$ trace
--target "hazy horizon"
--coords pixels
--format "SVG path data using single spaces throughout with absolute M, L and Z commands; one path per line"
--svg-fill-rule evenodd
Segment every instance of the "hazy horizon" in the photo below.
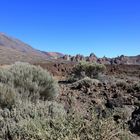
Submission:
M 0 25 L 1 29 L 0 31 L 19 39 L 24 42 L 39 50 L 50 52 L 58 52 L 71 55 L 80 54 L 86 56 L 93 52 L 99 57 L 107 56 L 108 57 L 116 57 L 121 55 L 132 56 L 139 55 L 140 53 L 140 1 L 136 0 L 96 0 L 95 1 L 89 0 L 58 0 L 35 0 L 37 1 L 29 0 L 20 1 L 16 0 L 11 0 L 10 2 L 7 0 L 1 2 L 2 6 L 0 10 L 1 16 L 1 20 Z

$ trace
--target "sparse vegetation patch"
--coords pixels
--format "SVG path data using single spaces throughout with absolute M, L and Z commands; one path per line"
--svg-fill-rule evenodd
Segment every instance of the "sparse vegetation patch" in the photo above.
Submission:
M 80 63 L 76 65 L 73 69 L 71 79 L 72 80 L 74 81 L 82 79 L 86 77 L 88 77 L 93 79 L 95 79 L 93 78 L 98 79 L 99 74 L 105 71 L 106 67 L 102 64 L 93 63 L 87 62 L 80 62 Z

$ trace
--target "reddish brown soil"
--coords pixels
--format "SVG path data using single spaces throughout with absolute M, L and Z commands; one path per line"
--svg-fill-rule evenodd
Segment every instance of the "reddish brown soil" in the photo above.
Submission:
M 74 67 L 75 63 L 69 62 L 56 62 L 58 63 L 54 62 L 50 62 L 48 63 L 37 63 L 34 65 L 38 65 L 45 69 L 46 69 L 54 75 L 52 76 L 58 76 L 63 77 L 70 73 L 71 72 L 73 67 Z
M 140 78 L 140 65 L 106 65 L 107 71 L 106 69 L 106 73 L 107 75 L 122 76 L 122 75 L 127 76 Z M 50 62 L 46 63 L 37 63 L 34 65 L 39 65 L 44 68 L 51 72 L 54 76 L 61 76 L 63 77 L 71 73 L 72 69 L 75 65 L 77 63 L 71 62 Z
M 140 79 L 140 65 L 107 65 L 107 73 L 110 74 L 114 74 L 112 75 L 118 74 L 116 75 L 121 74 L 123 74 L 127 76 L 131 76 L 134 77 L 132 76 L 139 77 Z

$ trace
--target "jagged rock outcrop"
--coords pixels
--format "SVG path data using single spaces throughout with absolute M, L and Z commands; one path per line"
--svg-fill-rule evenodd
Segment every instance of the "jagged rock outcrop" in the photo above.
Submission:
M 102 64 L 106 64 L 119 65 L 123 64 L 134 65 L 140 65 L 140 55 L 136 56 L 126 56 L 122 55 L 115 58 L 108 58 L 104 56 L 103 58 L 99 58 L 93 53 L 92 53 L 88 56 L 84 57 L 84 56 L 79 54 L 75 56 L 67 55 L 64 56 L 60 58 L 60 59 L 68 61 L 77 62 L 81 61 L 94 62 Z

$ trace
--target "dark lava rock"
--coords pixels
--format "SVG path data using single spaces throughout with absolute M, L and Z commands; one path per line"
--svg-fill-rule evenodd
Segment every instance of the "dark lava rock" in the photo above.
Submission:
M 131 132 L 136 134 L 139 135 L 140 135 L 140 106 L 139 108 L 132 112 L 131 120 L 128 121 L 129 128 Z
M 113 117 L 115 122 L 118 123 L 119 123 L 120 119 L 121 121 L 121 116 L 118 115 L 114 115 Z
M 107 99 L 107 103 L 105 105 L 107 108 L 114 109 L 114 107 L 121 107 L 122 109 L 123 105 L 123 102 L 121 98 L 118 98 L 114 99 Z

